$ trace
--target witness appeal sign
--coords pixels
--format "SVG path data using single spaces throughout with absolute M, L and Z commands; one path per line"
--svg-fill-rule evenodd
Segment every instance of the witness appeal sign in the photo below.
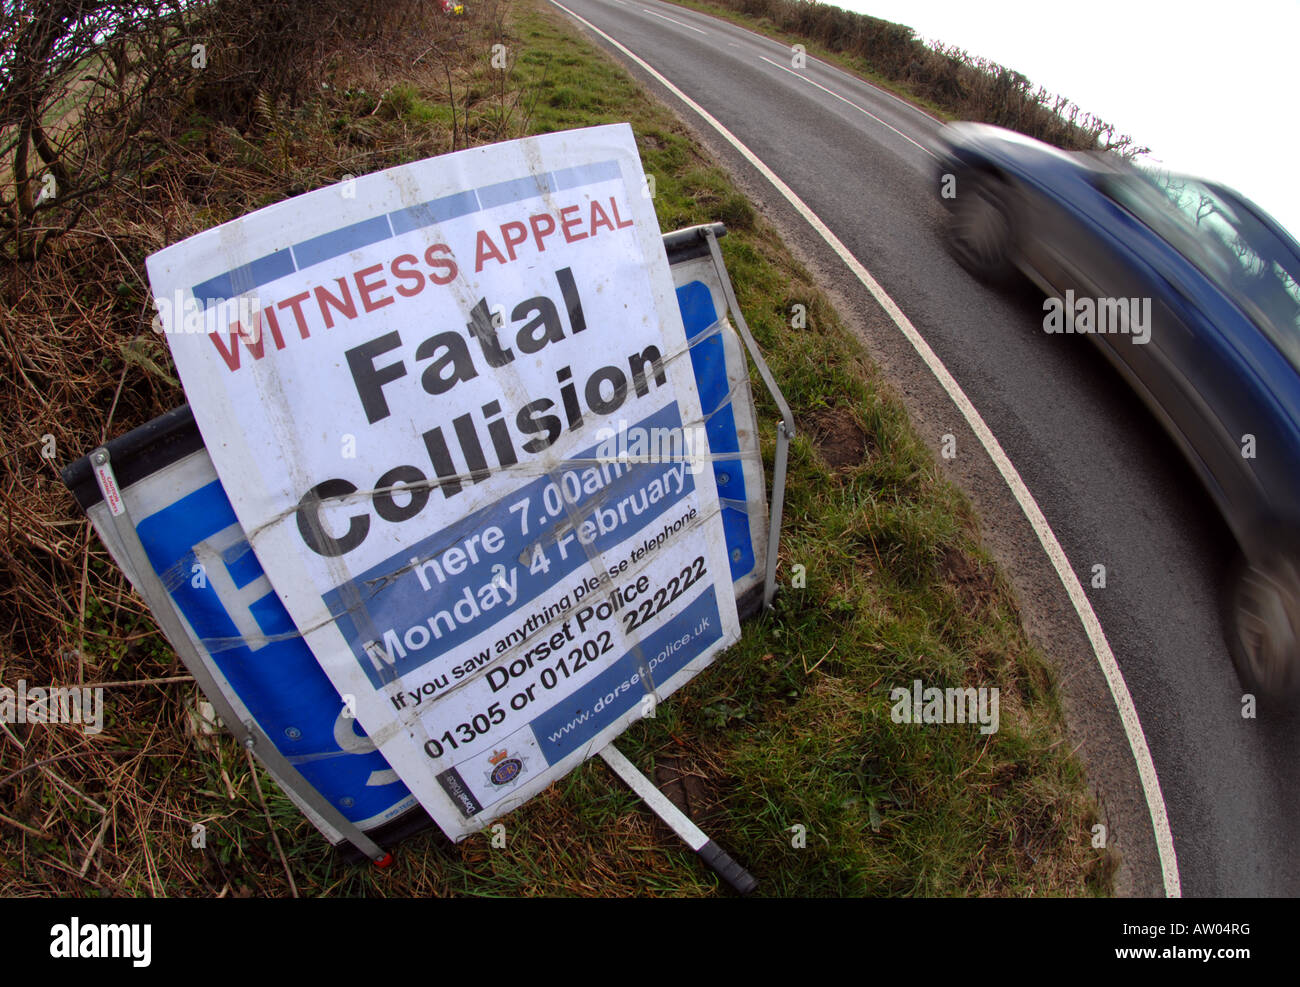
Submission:
M 617 124 L 477 148 L 371 175 L 271 206 L 161 251 L 147 260 L 159 315 L 206 446 L 264 571 L 316 657 L 385 757 L 448 835 L 459 839 L 527 799 L 601 747 L 711 661 L 739 632 L 712 471 L 703 469 L 708 451 L 682 323 L 631 129 Z

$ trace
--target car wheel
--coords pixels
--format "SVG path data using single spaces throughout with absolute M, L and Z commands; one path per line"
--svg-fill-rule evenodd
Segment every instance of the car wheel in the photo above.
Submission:
M 1300 691 L 1300 579 L 1294 562 L 1280 559 L 1258 564 L 1241 557 L 1234 567 L 1225 592 L 1226 629 L 1230 653 L 1243 688 L 1270 703 L 1293 702 Z
M 947 239 L 950 249 L 960 264 L 979 279 L 991 283 L 1004 283 L 1012 279 L 1015 273 L 1015 237 L 1005 192 L 995 179 L 976 174 L 959 176 L 956 187 L 956 194 L 950 203 Z

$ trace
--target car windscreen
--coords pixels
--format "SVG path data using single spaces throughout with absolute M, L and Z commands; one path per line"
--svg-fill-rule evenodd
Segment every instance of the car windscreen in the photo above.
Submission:
M 1127 180 L 1115 181 L 1107 191 L 1122 205 L 1195 264 L 1249 315 L 1251 319 L 1296 367 L 1300 369 L 1300 258 L 1242 203 L 1196 179 L 1171 173 L 1132 169 Z

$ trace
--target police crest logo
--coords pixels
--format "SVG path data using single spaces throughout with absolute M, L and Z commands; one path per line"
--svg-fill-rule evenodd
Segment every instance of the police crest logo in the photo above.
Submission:
M 514 784 L 526 769 L 526 759 L 516 756 L 509 756 L 506 750 L 498 750 L 488 759 L 493 766 L 488 775 L 488 780 L 493 786 L 502 787 Z

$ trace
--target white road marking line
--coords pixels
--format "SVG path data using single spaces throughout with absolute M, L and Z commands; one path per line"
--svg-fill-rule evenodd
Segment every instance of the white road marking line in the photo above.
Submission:
M 700 29 L 671 17 L 652 11 L 647 8 L 641 7 L 644 12 L 701 34 L 707 36 L 708 32 Z
M 923 116 L 929 121 L 941 124 L 945 122 L 929 111 L 910 102 L 887 89 L 851 74 L 814 56 L 806 55 L 810 64 L 815 64 L 829 71 L 843 75 L 854 82 L 868 87 L 880 94 L 893 100 L 903 107 Z M 789 46 L 728 21 L 719 21 L 719 29 L 730 28 L 748 35 L 755 40 L 768 45 L 775 45 L 787 54 L 791 50 Z M 672 0 L 666 0 L 672 6 Z
M 940 158 L 923 145 L 856 103 L 790 68 L 764 56 L 760 56 L 761 60 L 792 75 L 810 84 L 861 112 L 904 139 L 936 160 Z
M 1156 770 L 1132 698 L 1099 621 L 1060 544 L 1033 497 L 992 432 L 933 350 L 874 278 L 811 209 L 763 162 L 707 111 L 628 48 L 556 0 L 548 1 L 616 48 L 700 116 L 760 172 L 825 241 L 878 301 L 944 388 L 990 456 L 1024 512 L 1063 585 L 1083 625 L 1114 700 L 1139 773 L 1152 823 L 1167 897 L 1181 896 L 1181 886 L 1172 834 Z

